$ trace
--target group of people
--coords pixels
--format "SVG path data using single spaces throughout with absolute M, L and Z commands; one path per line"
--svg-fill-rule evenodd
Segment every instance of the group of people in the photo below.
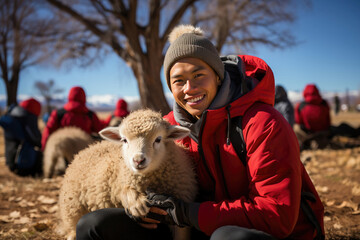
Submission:
M 325 239 L 323 218 L 324 214 L 324 207 L 314 186 L 300 159 L 300 149 L 298 139 L 293 129 L 294 124 L 300 125 L 299 129 L 307 134 L 328 129 L 330 125 L 329 106 L 321 97 L 315 85 L 307 85 L 304 91 L 304 102 L 293 108 L 287 98 L 285 88 L 276 86 L 272 70 L 262 59 L 247 55 L 231 55 L 220 57 L 213 43 L 205 37 L 201 29 L 190 26 L 180 25 L 173 30 L 169 37 L 170 43 L 164 58 L 164 71 L 166 82 L 175 100 L 172 111 L 164 117 L 173 125 L 180 125 L 191 130 L 190 136 L 179 141 L 188 149 L 194 162 L 199 188 L 199 192 L 195 202 L 185 202 L 170 196 L 152 192 L 148 193 L 150 213 L 142 218 L 134 218 L 126 210 L 119 208 L 102 209 L 84 215 L 77 224 L 77 239 L 149 239 L 172 239 L 168 224 L 192 227 L 192 239 L 230 240 L 257 239 Z M 49 135 L 59 127 L 77 123 L 87 132 L 98 131 L 104 124 L 85 105 L 85 94 L 81 88 L 75 87 L 70 91 L 69 100 L 62 110 L 52 112 L 44 131 L 41 144 L 37 133 L 36 146 L 44 148 Z M 108 125 L 115 117 L 110 117 L 107 119 Z M 38 116 L 39 110 L 31 112 Z M 28 105 L 21 103 L 25 110 Z M 121 111 L 125 116 L 128 111 Z
M 41 104 L 36 99 L 32 98 L 23 101 L 17 104 L 10 106 L 5 114 L 0 119 L 0 126 L 4 128 L 5 146 L 5 152 L 6 164 L 11 171 L 21 176 L 42 176 L 42 153 L 46 146 L 47 141 L 50 135 L 59 129 L 68 126 L 75 126 L 92 135 L 96 136 L 98 132 L 109 125 L 114 126 L 120 123 L 122 118 L 129 114 L 126 101 L 122 99 L 118 100 L 114 112 L 107 118 L 103 120 L 98 118 L 97 114 L 86 107 L 86 95 L 83 87 L 75 86 L 70 89 L 67 102 L 62 108 L 53 110 L 46 121 L 46 126 L 41 134 L 38 124 L 38 118 L 41 112 Z
M 307 84 L 303 91 L 303 100 L 295 105 L 295 109 L 289 100 L 286 91 L 281 85 L 277 85 L 275 89 L 275 103 L 274 107 L 280 112 L 293 128 L 296 134 L 301 150 L 308 149 L 317 149 L 326 147 L 334 136 L 343 136 L 356 138 L 356 137 L 360 136 L 360 128 L 355 128 L 345 122 L 337 126 L 331 125 L 331 117 L 329 103 L 324 99 L 322 97 L 319 90 L 315 84 Z M 335 114 L 337 114 L 339 110 L 339 105 L 340 105 L 338 96 L 335 97 Z

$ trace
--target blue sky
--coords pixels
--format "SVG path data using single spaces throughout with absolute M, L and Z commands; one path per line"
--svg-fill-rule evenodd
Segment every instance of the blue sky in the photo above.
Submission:
M 259 47 L 253 51 L 247 53 L 264 59 L 270 66 L 274 72 L 276 84 L 281 84 L 289 91 L 296 91 L 301 92 L 307 83 L 316 83 L 322 92 L 344 92 L 348 90 L 360 90 L 360 0 L 314 0 L 311 10 L 302 8 L 297 11 L 298 19 L 291 27 L 300 44 L 294 47 L 283 50 L 273 50 L 263 47 Z M 63 88 L 66 94 L 71 86 L 78 85 L 83 86 L 88 96 L 99 95 L 112 95 L 116 97 L 139 96 L 135 79 L 130 69 L 116 55 L 109 55 L 104 61 L 86 69 L 75 67 L 71 69 L 60 69 L 37 67 L 27 69 L 22 73 L 18 91 L 19 95 L 37 95 L 33 86 L 35 81 L 46 81 L 53 78 L 59 87 Z M 1 80 L 0 85 L 0 95 L 6 95 L 5 85 Z M 163 84 L 165 93 L 169 93 L 165 84 Z

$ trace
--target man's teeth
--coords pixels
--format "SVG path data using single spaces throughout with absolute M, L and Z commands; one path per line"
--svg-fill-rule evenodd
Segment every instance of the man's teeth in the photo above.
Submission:
M 195 98 L 189 99 L 187 101 L 192 103 L 195 102 L 196 102 L 202 99 L 204 96 L 200 96 Z

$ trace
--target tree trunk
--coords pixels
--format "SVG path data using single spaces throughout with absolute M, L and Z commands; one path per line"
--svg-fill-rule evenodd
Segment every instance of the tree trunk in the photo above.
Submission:
M 139 92 L 141 101 L 143 107 L 150 108 L 157 111 L 161 111 L 163 115 L 167 114 L 170 110 L 170 108 L 165 97 L 160 76 L 160 72 L 162 64 L 162 57 L 155 59 L 150 60 L 146 57 L 138 61 L 130 64 L 136 78 L 138 85 Z
M 7 93 L 7 106 L 10 106 L 12 104 L 17 103 L 17 96 L 18 82 L 18 78 L 14 78 L 14 76 L 11 81 L 7 81 L 5 82 Z

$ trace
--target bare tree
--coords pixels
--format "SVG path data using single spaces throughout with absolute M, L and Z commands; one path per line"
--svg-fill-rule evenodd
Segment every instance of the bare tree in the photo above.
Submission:
M 62 93 L 65 90 L 57 87 L 54 80 L 51 79 L 46 82 L 40 81 L 36 81 L 34 84 L 34 86 L 43 98 L 44 98 L 46 105 L 47 112 L 50 114 L 52 109 L 51 104 L 51 102 L 56 94 Z
M 219 51 L 225 46 L 234 47 L 238 54 L 244 46 L 252 47 L 257 43 L 268 45 L 272 47 L 284 47 L 294 44 L 294 40 L 288 32 L 280 30 L 279 23 L 290 22 L 294 19 L 289 9 L 292 0 L 261 0 L 257 1 L 243 0 L 236 1 L 232 0 L 184 0 L 180 1 L 170 0 L 151 0 L 143 1 L 131 0 L 127 1 L 119 0 L 85 0 L 81 1 L 45 0 L 61 11 L 66 13 L 82 25 L 97 38 L 97 43 L 101 42 L 108 46 L 130 66 L 136 78 L 141 100 L 143 106 L 152 108 L 166 113 L 170 110 L 164 95 L 160 77 L 160 73 L 167 44 L 167 37 L 172 29 L 181 21 L 185 23 L 193 23 L 207 28 Z M 91 41 L 87 41 L 88 46 L 95 46 Z
M 0 75 L 5 84 L 7 93 L 7 106 L 17 102 L 17 91 L 21 73 L 24 69 L 41 63 L 53 57 L 55 52 L 60 49 L 61 44 L 57 44 L 59 33 L 63 34 L 65 31 L 58 29 L 59 21 L 54 16 L 47 11 L 48 7 L 44 6 L 44 2 L 40 0 L 26 1 L 28 0 L 14 0 L 10 1 L 0 1 L 0 66 L 1 70 Z
M 212 0 L 196 8 L 192 8 L 192 14 L 191 23 L 195 25 L 200 25 L 206 29 L 219 52 L 223 52 L 225 47 L 225 51 L 229 53 L 245 53 L 246 50 L 253 49 L 259 45 L 264 45 L 273 48 L 278 48 L 282 49 L 288 47 L 296 45 L 296 40 L 292 34 L 292 30 L 288 29 L 290 23 L 294 22 L 296 16 L 294 10 L 301 6 L 310 7 L 311 3 L 307 0 L 300 1 L 284 0 L 262 0 L 258 1 L 246 0 L 235 1 L 231 0 Z

